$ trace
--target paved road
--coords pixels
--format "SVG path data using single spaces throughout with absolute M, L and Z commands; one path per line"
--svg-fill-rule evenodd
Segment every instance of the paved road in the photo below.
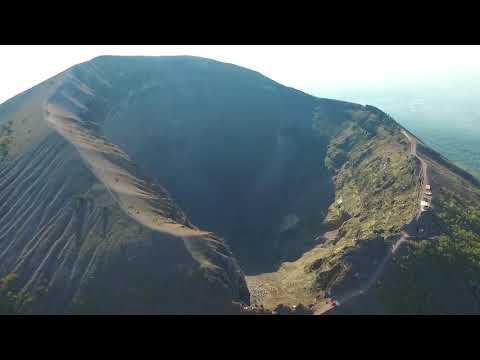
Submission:
M 325 302 L 317 306 L 314 311 L 314 315 L 323 315 L 336 306 L 331 302 L 336 301 L 339 306 L 359 295 L 365 293 L 378 279 L 383 272 L 388 262 L 401 246 L 401 245 L 411 238 L 405 231 L 402 231 L 399 238 L 390 249 L 382 260 L 377 268 L 365 284 L 354 290 L 340 297 L 333 299 L 325 299 Z M 419 157 L 416 150 L 417 146 L 417 139 L 413 136 L 409 135 L 406 131 L 402 130 L 402 134 L 408 139 L 411 145 L 411 154 L 417 157 L 421 164 L 421 168 L 422 176 L 424 180 L 421 187 L 420 193 L 420 199 L 423 199 L 426 190 L 424 185 L 429 183 L 428 178 L 427 163 L 420 157 Z M 415 217 L 415 221 L 419 219 L 422 212 L 420 206 Z

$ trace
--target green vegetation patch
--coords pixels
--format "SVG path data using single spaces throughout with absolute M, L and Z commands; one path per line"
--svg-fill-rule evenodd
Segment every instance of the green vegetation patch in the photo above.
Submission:
M 7 123 L 0 127 L 0 161 L 2 161 L 8 154 L 11 145 L 13 141 L 13 138 L 12 121 L 7 122 Z
M 374 136 L 362 132 L 362 127 L 353 125 L 346 130 L 349 134 L 341 144 L 348 152 L 342 165 L 336 174 L 336 200 L 330 207 L 327 220 L 333 222 L 340 217 L 344 222 L 340 230 L 341 239 L 352 245 L 358 240 L 371 238 L 378 234 L 387 237 L 399 231 L 401 227 L 412 219 L 417 209 L 417 192 L 418 180 L 416 174 L 416 160 L 400 147 L 393 136 L 380 132 Z
M 29 294 L 17 292 L 14 287 L 16 281 L 18 277 L 15 273 L 8 273 L 0 279 L 0 315 L 11 315 L 23 313 L 29 313 L 33 302 L 33 297 Z M 22 307 L 22 311 L 20 311 L 20 307 Z
M 448 177 L 448 186 L 436 186 L 435 211 L 432 215 L 434 226 L 443 234 L 431 239 L 411 243 L 410 251 L 401 256 L 385 275 L 385 280 L 375 290 L 375 295 L 389 313 L 441 314 L 446 313 L 480 313 L 480 204 L 476 200 L 480 195 L 480 190 L 473 187 L 467 188 L 469 192 L 465 192 L 464 184 L 454 181 L 456 176 L 443 174 Z
M 361 111 L 357 111 L 352 115 L 355 121 L 345 123 L 329 145 L 325 162 L 326 166 L 335 173 L 335 200 L 329 208 L 324 223 L 330 228 L 339 228 L 336 240 L 324 245 L 323 256 L 304 269 L 308 271 L 315 271 L 317 275 L 317 285 L 319 289 L 327 289 L 340 280 L 348 270 L 344 265 L 342 259 L 347 249 L 355 247 L 358 241 L 382 237 L 386 239 L 396 233 L 415 216 L 418 206 L 417 195 L 419 183 L 416 171 L 417 167 L 415 158 L 411 156 L 398 127 L 394 126 L 387 115 Z

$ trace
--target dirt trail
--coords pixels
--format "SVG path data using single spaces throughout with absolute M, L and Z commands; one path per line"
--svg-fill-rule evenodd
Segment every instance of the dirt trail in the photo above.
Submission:
M 346 302 L 351 300 L 357 296 L 366 292 L 378 279 L 383 272 L 390 259 L 400 249 L 401 245 L 408 241 L 411 237 L 404 231 L 402 231 L 399 238 L 384 257 L 375 271 L 364 285 L 340 297 L 336 298 L 326 299 L 325 302 L 319 305 L 315 308 L 314 315 L 321 315 L 326 313 L 335 307 L 340 306 Z M 413 136 L 409 135 L 406 131 L 402 130 L 402 134 L 407 138 L 411 145 L 411 154 L 419 160 L 421 164 L 421 170 L 423 181 L 419 194 L 421 200 L 425 195 L 426 190 L 424 185 L 428 183 L 428 178 L 427 163 L 417 154 L 417 139 Z M 418 221 L 422 212 L 421 207 L 419 207 L 414 221 Z M 332 304 L 337 301 L 337 305 Z
M 327 299 L 325 304 L 323 304 L 315 309 L 314 315 L 321 315 L 325 313 L 335 307 L 332 303 L 332 300 L 337 301 L 338 305 L 341 305 L 357 296 L 362 294 L 366 292 L 377 281 L 384 270 L 389 261 L 392 257 L 398 250 L 403 243 L 410 239 L 410 236 L 404 232 L 401 232 L 402 236 L 398 240 L 390 249 L 386 256 L 384 257 L 375 271 L 365 284 L 359 288 L 352 291 L 340 297 L 333 299 Z
M 409 135 L 405 130 L 401 130 L 402 134 L 408 139 L 411 145 L 411 154 L 417 158 L 421 164 L 421 178 L 423 179 L 421 188 L 419 194 L 419 198 L 420 200 L 425 197 L 426 189 L 424 185 L 429 183 L 428 173 L 427 168 L 428 166 L 424 160 L 424 159 L 419 156 L 417 152 L 417 139 L 413 136 Z M 422 212 L 420 207 L 417 212 L 416 220 L 418 220 Z

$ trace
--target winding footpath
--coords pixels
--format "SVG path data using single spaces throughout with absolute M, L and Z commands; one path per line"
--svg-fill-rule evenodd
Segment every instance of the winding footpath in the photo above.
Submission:
M 364 285 L 355 290 L 353 290 L 337 298 L 330 298 L 325 300 L 325 302 L 317 306 L 314 311 L 314 315 L 323 315 L 332 309 L 341 305 L 366 292 L 380 277 L 389 261 L 402 245 L 410 239 L 410 236 L 404 231 L 402 231 L 398 240 L 396 241 L 382 260 L 377 268 Z M 407 138 L 411 146 L 411 154 L 417 158 L 420 162 L 423 181 L 419 194 L 420 196 L 420 200 L 424 198 L 426 190 L 425 185 L 429 183 L 428 178 L 427 164 L 417 153 L 417 139 L 413 136 L 408 134 L 406 131 L 402 130 L 402 134 Z M 420 218 L 422 211 L 421 207 L 418 208 L 414 221 L 417 222 Z

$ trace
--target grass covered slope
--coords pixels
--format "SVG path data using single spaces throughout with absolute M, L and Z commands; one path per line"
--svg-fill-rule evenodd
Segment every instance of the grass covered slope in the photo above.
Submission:
M 419 186 L 418 169 L 415 158 L 410 155 L 410 145 L 397 125 L 386 115 L 371 107 L 366 107 L 352 111 L 350 120 L 344 122 L 335 128 L 329 129 L 334 136 L 330 140 L 324 161 L 334 180 L 334 197 L 328 210 L 323 218 L 321 234 L 327 232 L 316 238 L 316 243 L 310 242 L 312 248 L 295 261 L 283 263 L 276 272 L 251 277 L 247 277 L 254 302 L 273 309 L 280 303 L 295 305 L 301 302 L 305 305 L 319 302 L 331 292 L 340 292 L 361 285 L 375 270 L 375 265 L 379 263 L 393 237 L 415 216 L 418 205 L 417 192 Z
M 429 230 L 429 236 L 422 238 L 408 241 L 407 246 L 401 251 L 369 293 L 344 307 L 339 308 L 336 313 L 343 314 L 370 313 L 377 314 L 478 314 L 480 310 L 480 285 L 478 281 L 480 274 L 480 188 L 477 180 L 463 170 L 450 163 L 439 154 L 419 144 L 418 151 L 428 164 L 430 181 L 434 196 L 432 211 L 426 214 L 424 223 Z
M 325 161 L 334 174 L 335 197 L 324 220 L 324 228 L 330 231 L 317 238 L 317 245 L 295 261 L 282 264 L 276 272 L 246 278 L 251 289 L 252 303 L 274 309 L 280 302 L 292 306 L 301 303 L 312 306 L 331 296 L 336 298 L 360 288 L 369 279 L 402 229 L 415 217 L 419 203 L 419 188 L 423 185 L 417 161 L 410 153 L 410 145 L 398 126 L 394 125 L 388 118 L 374 111 L 370 114 L 361 110 L 354 115 L 355 121 L 343 123 L 330 142 Z M 480 187 L 476 179 L 420 143 L 416 150 L 428 165 L 429 182 L 434 193 L 432 210 L 422 215 L 420 222 L 428 235 L 406 240 L 398 254 L 388 263 L 385 271 L 369 290 L 333 311 L 334 314 L 477 314 L 480 310 L 480 288 L 478 280 L 480 273 Z
M 330 207 L 326 222 L 332 225 L 341 224 L 340 233 L 344 240 L 351 240 L 370 237 L 377 234 L 387 237 L 395 233 L 414 216 L 417 206 L 416 200 L 417 180 L 417 165 L 414 157 L 409 154 L 409 146 L 397 128 L 384 127 L 380 124 L 372 133 L 360 121 L 351 123 L 334 138 L 330 145 L 326 160 L 336 170 L 335 181 L 335 203 Z M 344 159 L 338 160 L 338 153 L 344 153 Z M 362 116 L 373 116 L 367 113 Z
M 455 173 L 446 167 L 437 154 L 424 151 L 424 155 L 428 160 L 431 171 L 431 181 L 434 194 L 434 210 L 431 221 L 437 235 L 411 244 L 411 250 L 397 259 L 396 265 L 386 275 L 376 291 L 383 304 L 385 312 L 406 313 L 478 314 L 480 310 L 480 285 L 478 280 L 480 276 L 480 189 L 474 180 L 464 177 L 462 172 Z

